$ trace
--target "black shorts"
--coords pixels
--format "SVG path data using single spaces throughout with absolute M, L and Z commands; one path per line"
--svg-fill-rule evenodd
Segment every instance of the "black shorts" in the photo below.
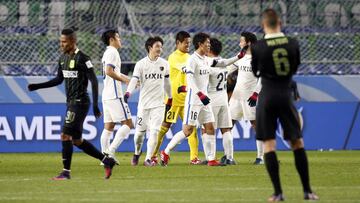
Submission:
M 264 89 L 264 88 L 260 91 L 256 112 L 256 139 L 261 140 L 268 140 L 276 138 L 276 131 L 278 122 L 278 119 L 283 129 L 284 135 L 284 140 L 294 140 L 298 139 L 302 137 L 300 125 L 299 115 L 293 103 L 290 90 L 285 88 L 286 89 L 279 89 L 275 90 L 271 89 Z
M 62 131 L 64 134 L 72 136 L 73 139 L 80 139 L 82 136 L 83 127 L 83 123 L 88 113 L 90 104 L 89 103 L 81 104 L 69 104 L 68 102 L 67 106 L 66 115 Z

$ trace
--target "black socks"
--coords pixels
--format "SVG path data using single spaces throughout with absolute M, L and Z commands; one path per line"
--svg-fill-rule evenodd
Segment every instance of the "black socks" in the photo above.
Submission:
M 310 186 L 309 175 L 308 162 L 306 153 L 304 148 L 300 148 L 293 151 L 295 160 L 295 165 L 300 177 L 303 187 L 304 192 L 312 193 Z
M 73 148 L 72 141 L 62 141 L 62 158 L 64 169 L 69 170 L 70 170 L 72 157 L 73 152 Z
M 273 151 L 264 154 L 265 165 L 268 172 L 270 176 L 273 186 L 275 190 L 275 195 L 278 195 L 282 193 L 282 190 L 280 182 L 279 169 L 279 165 L 275 151 Z

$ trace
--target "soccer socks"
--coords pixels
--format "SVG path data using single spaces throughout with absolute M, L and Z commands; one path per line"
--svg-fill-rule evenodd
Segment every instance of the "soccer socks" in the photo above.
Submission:
M 208 136 L 205 132 L 202 136 L 203 152 L 204 150 L 205 160 L 209 159 L 208 158 L 209 150 L 210 146 L 208 145 L 209 141 L 208 140 Z
M 298 172 L 300 176 L 303 187 L 303 191 L 305 192 L 312 193 L 312 191 L 310 187 L 309 175 L 308 162 L 306 153 L 304 148 L 300 148 L 293 151 L 295 160 L 295 165 Z
M 144 140 L 145 137 L 144 136 L 146 132 L 147 131 L 140 131 L 136 130 L 134 137 L 135 151 L 135 155 L 140 155 L 142 147 Z
M 103 152 L 107 152 L 105 151 L 109 148 L 110 144 L 110 138 L 112 133 L 113 132 L 105 129 L 103 129 L 100 140 L 101 147 L 101 151 Z
M 83 142 L 79 145 L 77 147 L 82 150 L 87 154 L 102 161 L 104 157 L 104 155 L 89 142 L 87 140 L 83 139 Z
M 198 158 L 198 145 L 199 143 L 197 134 L 197 130 L 194 126 L 194 130 L 193 131 L 188 138 L 188 143 L 190 150 L 190 160 L 194 160 L 192 159 Z
M 156 147 L 157 141 L 157 135 L 159 131 L 157 130 L 150 130 L 150 134 L 147 142 L 147 151 L 145 160 L 151 160 L 151 158 L 154 152 L 154 148 Z
M 226 158 L 232 160 L 233 158 L 233 151 L 234 153 L 233 144 L 233 137 L 231 131 L 228 131 L 223 134 L 223 144 L 224 152 L 226 156 Z
M 265 153 L 264 157 L 265 159 L 265 165 L 272 182 L 275 191 L 275 195 L 278 195 L 282 193 L 281 183 L 280 182 L 279 169 L 279 165 L 276 153 L 274 152 L 276 151 L 270 151 L 272 152 Z
M 207 158 L 208 161 L 212 161 L 216 159 L 216 139 L 215 135 L 212 135 L 206 134 L 207 138 L 205 138 L 206 144 L 208 148 L 209 146 L 209 150 Z
M 68 141 L 62 141 L 62 158 L 64 170 L 66 170 L 70 171 L 72 157 L 73 151 L 73 145 L 71 140 L 66 140 Z
M 183 131 L 182 130 L 177 133 L 176 133 L 167 146 L 164 151 L 165 151 L 165 153 L 169 155 L 171 150 L 179 143 L 186 138 L 186 137 Z
M 152 156 L 157 156 L 157 154 L 159 151 L 164 138 L 164 136 L 165 136 L 169 129 L 169 128 L 162 126 L 161 126 L 160 130 L 157 136 L 157 143 L 153 152 Z
M 264 156 L 264 146 L 263 141 L 259 140 L 256 140 L 257 152 L 257 158 L 259 158 L 263 160 Z
M 109 147 L 109 151 L 110 155 L 114 155 L 115 153 L 115 152 L 126 137 L 130 131 L 130 130 L 129 126 L 125 125 L 122 125 L 117 131 L 113 140 Z

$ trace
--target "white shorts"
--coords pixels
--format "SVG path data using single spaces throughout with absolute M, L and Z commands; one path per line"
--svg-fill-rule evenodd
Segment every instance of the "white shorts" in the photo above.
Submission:
M 185 105 L 184 114 L 184 118 L 183 123 L 184 125 L 197 126 L 198 122 L 201 126 L 202 125 L 206 123 L 214 122 L 215 121 L 213 113 L 210 105 L 205 106 L 201 105 L 193 105 L 189 104 L 191 105 Z
M 152 108 L 146 109 L 138 109 L 136 125 L 136 130 L 139 131 L 146 131 L 147 129 L 152 130 L 159 130 L 163 121 L 164 117 L 165 109 L 164 105 L 159 107 Z
M 256 116 L 256 106 L 252 107 L 249 106 L 247 101 L 245 100 L 230 99 L 229 106 L 231 114 L 231 119 L 234 120 L 241 120 L 243 117 L 244 119 L 245 120 L 249 120 L 247 121 L 255 120 Z
M 225 105 L 221 106 L 216 106 L 212 107 L 213 114 L 215 119 L 215 121 L 214 125 L 215 129 L 220 128 L 230 128 L 232 127 L 232 123 L 229 106 L 228 105 Z
M 131 119 L 131 113 L 127 103 L 123 102 L 123 99 L 121 98 L 117 98 L 119 99 L 106 100 L 102 102 L 103 105 L 104 123 L 108 123 L 111 122 L 115 123 L 119 123 L 126 120 Z

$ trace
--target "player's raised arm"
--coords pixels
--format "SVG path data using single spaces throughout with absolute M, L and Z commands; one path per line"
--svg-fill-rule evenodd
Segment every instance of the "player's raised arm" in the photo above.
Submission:
M 49 81 L 41 83 L 34 84 L 30 84 L 28 85 L 28 89 L 29 91 L 33 91 L 38 89 L 47 88 L 51 87 L 56 86 L 62 83 L 64 79 L 61 67 L 60 68 L 60 63 L 59 66 L 57 76 Z
M 246 52 L 248 48 L 248 46 L 247 46 L 242 49 L 241 50 L 237 55 L 231 58 L 227 59 L 214 59 L 212 65 L 211 63 L 211 67 L 225 67 L 230 65 L 234 63 L 245 56 Z

